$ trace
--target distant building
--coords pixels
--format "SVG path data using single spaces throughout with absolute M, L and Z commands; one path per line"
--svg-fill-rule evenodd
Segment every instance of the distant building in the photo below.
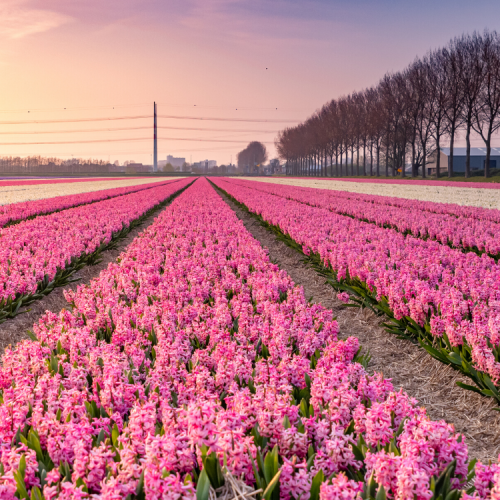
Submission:
M 164 164 L 170 163 L 172 166 L 178 168 L 176 167 L 182 168 L 185 162 L 185 158 L 177 157 L 173 157 L 172 155 L 168 155 L 167 158 L 166 163 Z
M 281 171 L 279 159 L 271 159 L 269 163 L 269 168 L 270 174 L 279 173 L 281 173 Z
M 211 169 L 217 167 L 217 161 L 215 160 L 202 160 L 204 161 L 197 162 L 193 164 L 193 167 L 201 170 L 206 173 Z
M 470 153 L 470 166 L 472 171 L 484 170 L 486 159 L 486 148 L 480 147 L 472 147 Z M 462 147 L 454 148 L 453 155 L 453 168 L 454 172 L 461 173 L 465 173 L 466 155 L 466 148 Z M 448 170 L 448 166 L 450 154 L 450 148 L 441 148 L 440 161 L 440 171 L 444 172 Z M 492 146 L 490 156 L 490 169 L 496 168 L 500 168 L 500 148 L 493 148 Z M 429 156 L 429 160 L 426 166 L 426 173 L 433 176 L 436 172 L 436 150 Z

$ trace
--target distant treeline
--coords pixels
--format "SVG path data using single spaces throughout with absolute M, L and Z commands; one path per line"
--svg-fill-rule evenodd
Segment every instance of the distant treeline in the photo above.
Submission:
M 276 140 L 276 146 L 281 157 L 287 161 L 288 173 L 294 175 L 380 175 L 382 167 L 385 175 L 405 175 L 405 163 L 411 163 L 411 176 L 426 175 L 425 167 L 432 152 L 440 149 L 445 142 L 450 144 L 450 160 L 447 166 L 440 165 L 440 154 L 436 155 L 436 174 L 440 176 L 440 169 L 448 169 L 448 176 L 453 176 L 453 149 L 458 130 L 465 133 L 467 149 L 465 177 L 471 176 L 470 159 L 471 133 L 475 132 L 483 139 L 486 150 L 484 176 L 489 176 L 491 138 L 500 126 L 500 38 L 496 31 L 455 37 L 446 47 L 429 52 L 424 58 L 417 59 L 401 72 L 386 74 L 376 86 L 330 101 L 303 123 L 280 132 Z
M 38 156 L 20 157 L 4 156 L 0 158 L 0 173 L 36 174 L 57 172 L 72 173 L 101 173 L 119 171 L 119 167 L 102 160 L 92 159 L 81 159 L 63 160 L 59 158 Z

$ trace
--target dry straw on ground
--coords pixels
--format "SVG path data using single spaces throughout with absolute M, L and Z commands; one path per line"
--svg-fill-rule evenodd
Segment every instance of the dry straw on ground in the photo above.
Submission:
M 236 478 L 227 470 L 224 470 L 224 476 L 225 484 L 216 490 L 210 487 L 209 500 L 254 500 L 259 493 L 262 493 L 262 489 L 256 489 L 248 485 L 241 480 Z

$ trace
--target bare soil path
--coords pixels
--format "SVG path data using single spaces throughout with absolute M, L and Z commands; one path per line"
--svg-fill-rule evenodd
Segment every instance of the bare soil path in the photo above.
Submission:
M 270 259 L 282 269 L 286 270 L 296 284 L 303 286 L 306 297 L 334 311 L 338 321 L 341 337 L 355 336 L 359 339 L 364 352 L 369 351 L 372 357 L 368 367 L 369 372 L 381 372 L 387 378 L 391 379 L 396 389 L 402 388 L 410 395 L 418 400 L 421 405 L 425 406 L 430 417 L 436 420 L 443 419 L 454 425 L 457 431 L 464 434 L 469 447 L 470 456 L 485 461 L 491 460 L 496 462 L 500 449 L 500 412 L 494 411 L 495 405 L 493 401 L 470 391 L 459 388 L 455 383 L 458 379 L 468 383 L 467 379 L 457 372 L 430 357 L 427 353 L 409 341 L 399 339 L 385 331 L 382 325 L 382 320 L 369 311 L 346 307 L 336 297 L 336 292 L 311 268 L 303 262 L 300 254 L 277 239 L 273 233 L 265 228 L 251 215 L 238 207 L 227 198 L 222 197 L 234 211 L 254 237 L 269 250 Z

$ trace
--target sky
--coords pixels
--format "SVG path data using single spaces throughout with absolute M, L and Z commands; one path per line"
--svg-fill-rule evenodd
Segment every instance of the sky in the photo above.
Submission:
M 152 147 L 153 101 L 158 105 L 158 160 L 166 159 L 167 154 L 185 157 L 189 163 L 211 158 L 225 164 L 236 161 L 236 154 L 254 139 L 266 143 L 271 158 L 275 155 L 274 140 L 279 129 L 299 123 L 329 100 L 375 84 L 386 72 L 402 70 L 416 57 L 446 44 L 450 39 L 465 32 L 500 29 L 500 1 L 485 0 L 370 0 L 0 0 L 0 154 L 95 158 L 113 161 L 131 160 L 151 164 Z M 473 146 L 483 145 L 476 138 Z

